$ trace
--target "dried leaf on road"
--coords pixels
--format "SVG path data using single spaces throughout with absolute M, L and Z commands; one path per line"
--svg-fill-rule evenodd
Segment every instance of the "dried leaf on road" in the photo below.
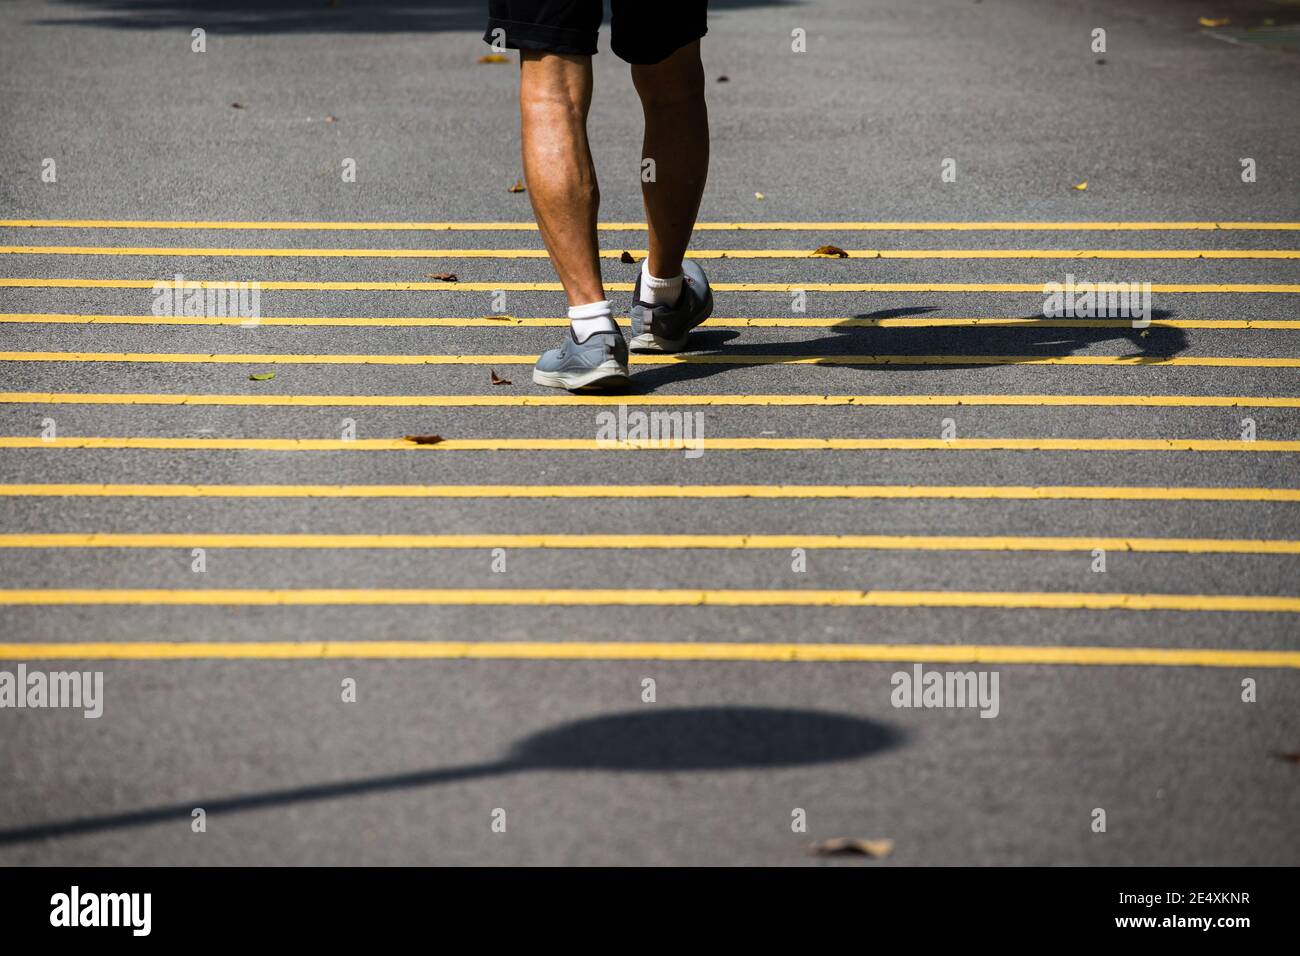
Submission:
M 620 261 L 625 264 L 634 264 L 637 260 L 628 251 L 624 250 L 620 257 Z
M 449 282 L 454 282 L 458 281 L 457 275 L 453 273 L 432 273 L 430 274 L 426 274 L 426 277 L 440 281 Z
M 1292 752 L 1276 752 L 1271 755 L 1277 759 L 1282 761 L 1296 764 L 1300 764 L 1300 753 Z
M 490 370 L 491 380 L 491 385 L 512 385 L 512 381 L 508 379 L 504 379 L 498 376 L 495 370 Z
M 235 109 L 239 109 L 241 110 L 246 108 L 240 103 L 238 102 L 234 102 L 230 104 L 231 108 Z
M 765 195 L 761 192 L 755 192 L 755 199 L 760 200 L 765 200 Z
M 864 856 L 875 859 L 886 857 L 893 851 L 893 841 L 888 839 L 868 840 L 842 837 L 825 840 L 810 845 L 809 850 L 813 855 L 824 856 Z
M 493 53 L 480 56 L 477 60 L 478 63 L 482 64 L 509 63 L 509 57 L 505 55 Z
M 445 440 L 439 435 L 406 435 L 403 440 L 420 445 L 431 445 L 440 443 Z
M 1088 186 L 1088 181 L 1084 181 L 1075 185 L 1071 188 L 1078 191 L 1083 191 L 1087 190 Z
M 728 76 L 724 75 L 720 75 L 717 79 L 717 82 L 722 83 L 729 82 L 730 80 Z
M 275 371 L 251 374 L 248 378 L 253 381 L 267 381 L 275 378 Z
M 526 187 L 524 183 L 521 179 L 517 179 L 515 183 L 508 188 L 509 193 L 521 193 L 526 191 Z
M 825 257 L 848 258 L 849 254 L 841 248 L 830 244 L 817 248 L 811 255 L 817 257 Z

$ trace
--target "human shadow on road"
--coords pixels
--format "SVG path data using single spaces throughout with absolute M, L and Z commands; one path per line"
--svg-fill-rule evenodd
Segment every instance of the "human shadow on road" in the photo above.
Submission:
M 0 845 L 190 819 L 195 808 L 202 808 L 209 816 L 392 791 L 406 790 L 472 779 L 527 771 L 696 772 L 799 766 L 862 758 L 899 745 L 904 735 L 896 728 L 852 715 L 822 711 L 750 707 L 710 707 L 628 712 L 583 719 L 543 730 L 522 739 L 500 760 L 228 796 L 197 796 L 184 802 L 100 815 L 0 829 Z
M 196 26 L 228 35 L 306 33 L 338 33 L 483 32 L 487 21 L 486 0 L 294 0 L 101 0 L 57 0 L 71 16 L 36 20 L 36 24 L 140 30 L 180 29 L 187 33 Z M 710 11 L 792 5 L 798 0 L 710 0 Z
M 701 379 L 737 368 L 746 357 L 777 356 L 777 360 L 760 364 L 790 364 L 818 357 L 833 358 L 854 355 L 911 357 L 911 361 L 837 366 L 865 371 L 906 371 L 1000 367 L 1069 356 L 1079 350 L 1113 340 L 1131 347 L 1118 353 L 1138 364 L 1172 357 L 1187 349 L 1188 337 L 1183 329 L 1153 326 L 1143 329 L 1086 327 L 1081 319 L 1079 327 L 1033 326 L 930 327 L 908 328 L 872 326 L 863 322 L 925 312 L 931 309 L 911 308 L 862 313 L 830 329 L 831 335 L 791 342 L 733 342 L 744 334 L 734 329 L 703 329 L 692 333 L 684 361 L 636 370 L 632 385 L 638 392 L 671 383 Z M 943 361 L 930 364 L 914 360 L 919 356 L 943 356 Z M 1152 320 L 1167 319 L 1176 313 L 1153 309 Z M 737 363 L 711 361 L 711 357 L 742 359 Z M 1022 317 L 1031 320 L 1049 321 L 1042 314 Z M 998 362 L 980 361 L 986 356 L 999 356 Z

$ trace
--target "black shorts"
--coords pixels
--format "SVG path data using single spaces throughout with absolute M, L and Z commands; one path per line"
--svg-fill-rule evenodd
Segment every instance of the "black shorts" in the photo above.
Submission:
M 603 12 L 603 0 L 489 0 L 489 23 L 483 39 L 490 43 L 501 36 L 493 31 L 504 31 L 504 45 L 511 49 L 524 49 L 566 54 L 591 55 L 597 53 L 597 35 Z M 707 31 L 707 0 L 611 0 L 612 51 L 620 58 L 632 64 L 651 64 L 661 62 L 678 49 L 704 36 Z

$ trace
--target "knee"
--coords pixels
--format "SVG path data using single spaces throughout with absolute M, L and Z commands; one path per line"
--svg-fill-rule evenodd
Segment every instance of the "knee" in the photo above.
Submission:
M 586 101 L 580 92 L 563 83 L 528 83 L 520 88 L 520 105 L 525 114 L 551 118 L 564 117 L 571 121 L 584 121 L 587 112 Z
M 555 55 L 529 55 L 530 51 L 525 51 L 521 70 L 520 95 L 521 107 L 525 112 L 554 118 L 566 116 L 579 119 L 585 118 L 590 103 L 591 89 L 590 59 Z
M 705 84 L 702 63 L 696 61 L 668 69 L 660 65 L 644 67 L 635 65 L 632 70 L 635 87 L 645 110 L 654 111 L 682 109 L 704 102 Z

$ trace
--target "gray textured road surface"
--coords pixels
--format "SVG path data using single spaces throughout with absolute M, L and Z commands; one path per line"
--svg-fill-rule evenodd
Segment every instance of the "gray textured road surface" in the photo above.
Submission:
M 1248 417 L 1261 444 L 1224 450 L 710 450 L 692 460 L 673 450 L 255 450 L 15 447 L 53 424 L 57 438 L 338 439 L 349 418 L 359 439 L 595 439 L 601 406 L 433 406 L 60 403 L 41 395 L 538 396 L 528 365 L 561 331 L 508 320 L 455 326 L 126 324 L 87 316 L 149 316 L 157 278 L 279 282 L 428 282 L 427 273 L 454 272 L 461 281 L 433 290 L 264 289 L 265 318 L 491 317 L 492 293 L 463 285 L 554 281 L 545 258 L 179 255 L 176 249 L 538 249 L 536 232 L 24 227 L 17 220 L 529 222 L 528 196 L 506 191 L 519 175 L 514 63 L 481 64 L 482 3 L 13 0 L 0 8 L 0 310 L 0 533 L 0 633 L 7 669 L 104 671 L 104 716 L 91 721 L 70 710 L 0 709 L 0 864 L 805 864 L 810 841 L 842 836 L 893 840 L 889 864 L 1294 864 L 1300 861 L 1300 673 L 1294 656 L 1264 665 L 936 664 L 999 674 L 999 714 L 891 706 L 891 676 L 912 662 L 601 661 L 591 642 L 1006 646 L 1300 651 L 1300 470 L 1300 431 L 1297 258 L 1158 258 L 1162 250 L 1297 251 L 1300 229 L 717 230 L 699 233 L 696 249 L 796 249 L 789 259 L 706 259 L 714 283 L 915 283 L 920 291 L 810 291 L 802 313 L 787 292 L 723 292 L 692 353 L 725 361 L 637 365 L 631 411 L 644 396 L 1225 396 L 1288 399 L 1290 405 L 697 405 L 708 438 L 938 439 L 947 417 L 961 439 L 1240 441 Z M 1293 3 L 956 0 L 715 1 L 705 46 L 714 144 L 703 222 L 1292 223 L 1300 219 L 1300 62 L 1293 48 L 1223 42 L 1197 20 L 1229 16 L 1237 26 L 1300 20 Z M 127 606 L 12 603 L 68 589 L 710 589 L 1177 595 L 1183 610 L 831 606 L 167 606 L 148 596 Z M 54 534 L 915 535 L 1248 540 L 1244 553 L 1146 553 L 1110 547 L 1102 574 L 1087 543 L 1065 551 L 806 547 L 806 571 L 793 571 L 791 548 L 505 548 L 506 572 L 494 572 L 491 540 L 460 548 L 210 548 L 198 574 L 186 539 L 140 548 L 43 546 L 19 535 Z M 578 659 L 46 660 L 10 644 L 337 641 L 569 642 Z M 904 497 L 308 497 L 61 494 L 49 485 L 267 486 L 624 485 L 899 486 Z M 927 286 L 1064 281 L 1067 276 L 1201 289 L 1153 293 L 1153 327 L 875 325 L 871 320 L 1038 317 L 1043 294 Z M 624 64 L 601 52 L 591 123 L 607 222 L 639 222 L 640 117 Z M 457 364 L 88 361 L 85 353 L 490 357 Z M 805 258 L 827 242 L 851 250 L 1146 250 L 1134 258 Z M 1148 499 L 920 497 L 933 486 L 1152 488 Z M 508 291 L 504 311 L 519 319 L 561 315 L 555 291 Z M 157 255 L 12 252 L 13 246 L 166 247 Z M 1209 610 L 1223 596 L 1289 598 L 1282 611 Z M 1183 488 L 1269 489 L 1238 500 L 1179 499 Z M 605 231 L 606 250 L 643 249 L 638 231 Z M 607 259 L 607 280 L 625 284 L 635 268 Z M 85 279 L 137 280 L 137 287 L 76 286 Z M 208 810 L 206 833 L 192 832 L 192 810 Z M 1117 356 L 1127 364 L 1046 363 Z

